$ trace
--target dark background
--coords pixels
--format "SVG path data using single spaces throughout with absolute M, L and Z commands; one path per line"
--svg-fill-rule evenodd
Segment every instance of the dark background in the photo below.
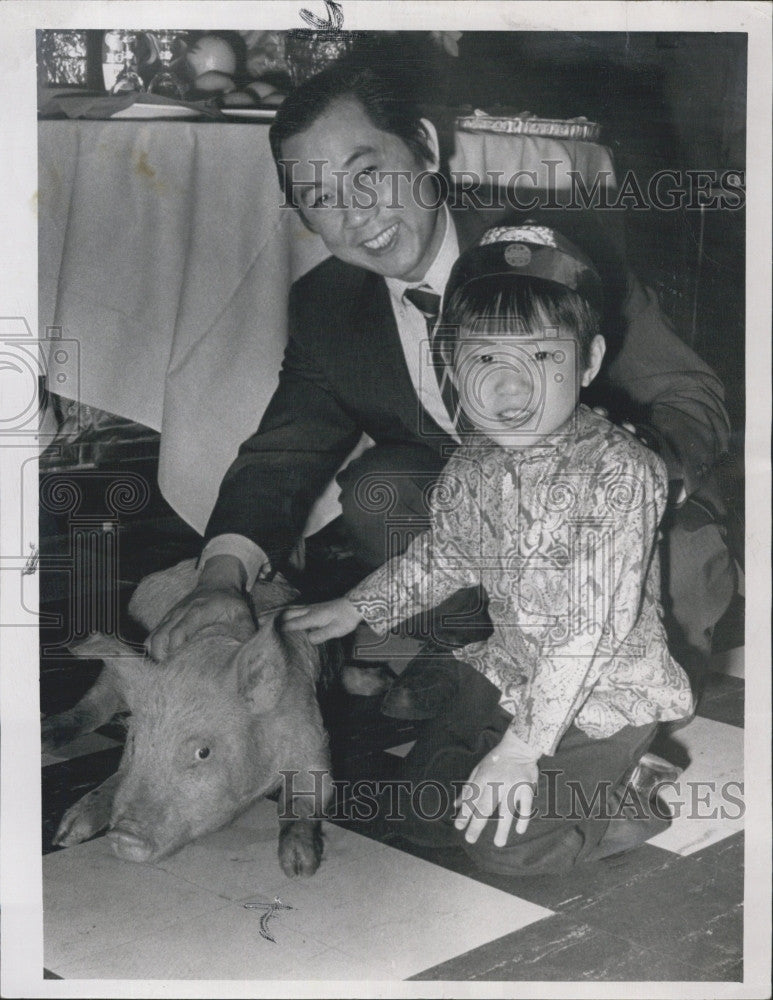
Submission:
M 459 42 L 459 58 L 451 57 L 418 34 L 382 37 L 373 48 L 403 71 L 428 103 L 456 109 L 466 106 L 491 111 L 501 106 L 515 113 L 527 110 L 543 118 L 574 118 L 582 115 L 602 125 L 601 141 L 613 150 L 619 178 L 632 170 L 644 190 L 650 177 L 659 170 L 744 171 L 746 152 L 746 35 L 739 33 L 578 33 L 552 32 L 465 32 Z M 745 278 L 745 222 L 743 209 L 681 209 L 668 212 L 654 208 L 625 212 L 629 259 L 634 270 L 658 291 L 663 307 L 682 337 L 717 370 L 727 389 L 727 404 L 735 434 L 742 434 L 744 422 Z

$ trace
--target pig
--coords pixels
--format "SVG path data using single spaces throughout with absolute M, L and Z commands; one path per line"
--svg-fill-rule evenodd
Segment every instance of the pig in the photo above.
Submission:
M 257 628 L 251 623 L 219 623 L 204 628 L 158 664 L 115 638 L 96 634 L 72 649 L 80 657 L 103 659 L 104 666 L 94 685 L 74 708 L 43 721 L 43 748 L 49 751 L 106 723 L 118 713 L 130 712 L 123 756 L 117 772 L 78 801 L 64 815 L 53 842 L 62 846 L 74 845 L 105 829 L 115 855 L 129 861 L 153 862 L 172 853 L 198 837 L 226 825 L 258 799 L 279 789 L 279 861 L 287 876 L 312 875 L 320 864 L 323 848 L 320 818 L 332 791 L 328 745 L 317 698 L 321 653 L 301 632 L 284 633 L 278 628 L 281 609 L 297 597 L 297 592 L 279 576 L 270 583 L 258 583 L 251 594 Z M 129 604 L 129 615 L 150 630 L 196 583 L 195 560 L 189 560 L 143 579 Z

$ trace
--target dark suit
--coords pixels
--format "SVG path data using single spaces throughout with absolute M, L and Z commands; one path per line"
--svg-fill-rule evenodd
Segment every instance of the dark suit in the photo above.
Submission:
M 261 546 L 275 567 L 285 560 L 299 538 L 311 506 L 365 430 L 378 446 L 428 445 L 439 454 L 455 444 L 421 409 L 406 365 L 386 283 L 381 276 L 331 257 L 298 280 L 292 288 L 289 311 L 290 336 L 278 387 L 255 434 L 244 443 L 224 479 L 205 537 L 228 532 L 243 534 Z M 600 272 L 607 299 L 603 327 L 608 343 L 608 356 L 589 400 L 648 427 L 674 478 L 683 477 L 689 494 L 709 482 L 711 468 L 726 447 L 729 430 L 720 380 L 672 331 L 653 296 L 625 268 L 623 246 L 612 225 L 592 211 L 542 211 L 534 218 L 561 231 L 588 253 Z M 457 208 L 453 213 L 461 250 L 470 245 L 488 226 L 503 222 L 502 213 Z M 727 573 L 709 614 L 716 619 L 729 601 Z

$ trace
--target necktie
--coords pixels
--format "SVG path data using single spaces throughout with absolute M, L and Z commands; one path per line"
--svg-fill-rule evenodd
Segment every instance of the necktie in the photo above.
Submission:
M 440 309 L 441 297 L 427 288 L 409 288 L 404 293 L 404 298 L 414 306 L 425 318 L 435 373 L 439 385 L 442 398 L 453 424 L 457 424 L 458 400 L 456 390 L 434 333 Z

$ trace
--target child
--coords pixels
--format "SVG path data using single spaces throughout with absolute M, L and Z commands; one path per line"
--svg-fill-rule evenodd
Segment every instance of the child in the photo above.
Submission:
M 664 463 L 631 435 L 579 403 L 580 392 L 597 374 L 606 348 L 599 330 L 601 283 L 589 259 L 554 230 L 526 225 L 492 229 L 456 262 L 445 293 L 442 328 L 464 422 L 463 442 L 448 462 L 433 494 L 431 529 L 339 600 L 287 611 L 285 628 L 307 630 L 312 641 L 345 635 L 364 619 L 379 635 L 461 589 L 481 583 L 487 590 L 493 636 L 453 652 L 497 689 L 499 707 L 492 706 L 479 678 L 462 684 L 455 708 L 424 732 L 411 756 L 424 754 L 419 775 L 461 792 L 452 834 L 448 809 L 440 843 L 461 840 L 482 866 L 511 874 L 562 870 L 631 846 L 652 834 L 652 825 L 637 801 L 638 825 L 611 824 L 608 812 L 578 814 L 578 805 L 600 802 L 599 789 L 624 797 L 623 781 L 651 741 L 657 722 L 688 717 L 693 707 L 688 677 L 669 655 L 659 613 L 659 570 L 654 541 L 666 506 L 667 480 Z

